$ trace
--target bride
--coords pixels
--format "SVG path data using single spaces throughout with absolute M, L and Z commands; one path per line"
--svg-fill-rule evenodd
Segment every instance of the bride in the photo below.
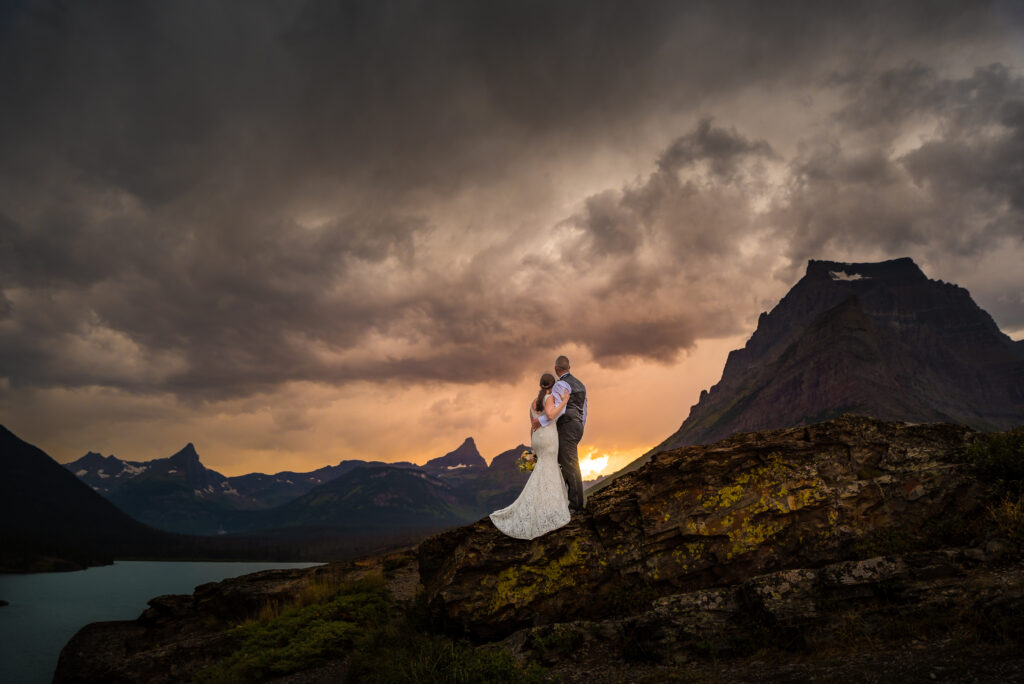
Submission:
M 536 399 L 530 406 L 531 420 L 543 413 L 551 422 L 532 433 L 532 446 L 536 460 L 535 466 L 519 497 L 509 506 L 491 513 L 490 518 L 494 525 L 505 534 L 518 539 L 532 539 L 565 525 L 570 521 L 567 488 L 557 461 L 558 445 L 558 434 L 554 420 L 565 412 L 567 396 L 559 396 L 551 392 L 556 379 L 551 373 L 545 373 L 540 380 L 540 390 Z

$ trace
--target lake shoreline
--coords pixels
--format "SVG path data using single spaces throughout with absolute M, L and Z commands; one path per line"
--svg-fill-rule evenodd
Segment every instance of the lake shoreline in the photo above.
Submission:
M 109 566 L 119 562 L 179 562 L 202 563 L 307 563 L 318 564 L 336 562 L 341 559 L 311 560 L 296 560 L 292 558 L 254 558 L 239 557 L 231 558 L 198 556 L 194 557 L 136 556 L 123 556 L 101 562 L 82 562 L 70 559 L 51 556 L 41 556 L 28 563 L 4 565 L 0 564 L 0 575 L 24 575 L 50 573 L 75 572 L 91 568 Z
M 189 595 L 200 585 L 271 569 L 306 568 L 324 564 L 309 561 L 299 562 L 246 561 L 229 563 L 221 559 L 202 562 L 176 560 L 162 561 L 117 559 L 112 564 L 81 569 L 89 572 L 59 572 L 0 574 L 0 596 L 9 604 L 3 607 L 0 623 L 0 681 L 27 684 L 50 684 L 61 650 L 71 638 L 87 625 L 96 622 L 134 620 L 148 609 L 150 601 L 161 596 Z

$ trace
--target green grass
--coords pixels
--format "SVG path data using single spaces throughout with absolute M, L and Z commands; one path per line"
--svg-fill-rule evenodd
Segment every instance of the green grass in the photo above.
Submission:
M 346 682 L 407 682 L 465 684 L 492 682 L 529 684 L 550 681 L 540 666 L 520 667 L 506 650 L 496 646 L 476 647 L 470 643 L 430 632 L 425 619 L 425 606 L 418 604 L 408 612 L 396 611 L 382 576 L 374 575 L 358 581 L 337 583 L 328 577 L 312 581 L 289 604 L 267 603 L 255 618 L 232 629 L 239 645 L 232 655 L 198 673 L 191 681 L 195 684 L 217 684 L 259 682 L 315 667 L 329 660 L 350 659 Z
M 1005 432 L 979 435 L 967 450 L 966 455 L 978 480 L 988 485 L 995 494 L 1017 498 L 1024 493 L 1024 426 Z
M 1008 495 L 996 504 L 990 506 L 987 510 L 990 521 L 999 534 L 1009 542 L 1011 551 L 1018 554 L 1024 552 L 1024 493 L 1015 498 Z
M 450 684 L 535 684 L 548 681 L 545 671 L 538 665 L 520 667 L 508 652 L 497 646 L 475 647 L 466 641 L 454 640 L 448 637 L 416 630 L 408 623 L 397 622 L 369 633 L 354 652 L 346 681 L 373 684 L 391 684 L 399 682 Z
M 341 657 L 373 626 L 387 620 L 390 596 L 380 577 L 374 577 L 342 585 L 329 598 L 304 605 L 300 603 L 263 612 L 263 618 L 242 624 L 232 629 L 240 644 L 236 652 L 223 661 L 200 672 L 192 681 L 198 684 L 209 684 L 231 682 L 254 682 L 309 668 L 327 659 Z
M 977 479 L 986 486 L 989 502 L 986 507 L 986 520 L 992 533 L 1007 540 L 1012 554 L 1017 555 L 1024 553 L 1024 426 L 1006 432 L 980 435 L 968 449 L 966 455 Z

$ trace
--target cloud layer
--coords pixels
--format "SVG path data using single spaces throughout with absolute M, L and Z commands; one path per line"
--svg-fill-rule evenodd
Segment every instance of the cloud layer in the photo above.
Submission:
M 365 381 L 434 386 L 516 381 L 547 366 L 549 349 L 570 345 L 604 368 L 672 363 L 702 340 L 740 335 L 793 284 L 808 258 L 865 260 L 912 255 L 931 276 L 965 284 L 1007 331 L 1024 324 L 1024 108 L 1020 11 L 1011 3 L 759 3 L 246 3 L 244 8 L 195 3 L 30 3 L 9 8 L 0 28 L 0 100 L 0 156 L 0 393 L 6 406 L 31 390 L 101 387 L 136 395 L 167 396 L 187 406 L 273 394 L 289 383 L 306 382 L 342 388 Z M 305 426 L 301 409 L 280 420 Z

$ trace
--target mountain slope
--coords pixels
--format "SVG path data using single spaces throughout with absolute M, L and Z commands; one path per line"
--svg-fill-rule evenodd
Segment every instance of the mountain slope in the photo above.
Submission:
M 237 512 L 231 523 L 237 529 L 313 528 L 365 532 L 377 530 L 391 532 L 419 529 L 438 529 L 471 521 L 477 517 L 477 511 L 460 497 L 451 486 L 439 478 L 423 471 L 400 467 L 367 465 L 353 470 L 311 490 L 297 499 L 269 510 Z
M 757 327 L 744 348 L 730 352 L 720 381 L 701 397 L 679 429 L 647 454 L 617 473 L 628 472 L 645 463 L 653 453 L 688 445 L 710 443 L 736 433 L 804 425 L 850 412 L 882 419 L 915 422 L 946 421 L 985 430 L 1007 429 L 1024 422 L 1024 359 L 1019 342 L 1012 341 L 960 286 L 928 279 L 910 258 L 876 263 L 809 262 L 805 275 L 770 313 L 761 314 Z
M 231 511 L 273 508 L 304 495 L 314 488 L 369 462 L 355 460 L 343 461 L 335 466 L 327 466 L 308 473 L 285 471 L 272 475 L 258 473 L 229 477 L 203 466 L 192 442 L 170 457 L 141 462 L 121 460 L 112 455 L 105 457 L 91 451 L 81 458 L 63 465 L 84 482 L 134 518 L 159 529 L 177 533 L 207 535 L 228 532 Z M 395 463 L 394 467 L 417 467 L 408 463 Z
M 0 425 L 0 521 L 0 543 L 3 567 L 31 567 L 33 558 L 52 556 L 85 565 L 110 562 L 114 554 L 131 549 L 155 546 L 164 538 L 163 534 L 131 518 L 38 448 L 20 439 L 4 427 Z
M 856 264 L 810 261 L 805 275 L 769 314 L 763 314 L 745 349 L 731 352 L 720 382 L 702 397 L 678 431 L 658 446 L 657 450 L 715 441 L 737 432 L 799 425 L 851 411 L 878 418 L 922 422 L 941 420 L 964 424 L 981 429 L 1007 429 L 1024 420 L 1024 366 L 1014 344 L 961 287 L 928 279 L 910 258 L 878 263 Z
M 191 442 L 172 457 L 144 462 L 123 461 L 92 452 L 64 466 L 128 514 L 158 529 L 185 534 L 214 535 L 276 530 L 311 526 L 311 530 L 372 529 L 393 533 L 413 529 L 435 529 L 474 520 L 513 502 L 529 475 L 518 471 L 517 460 L 525 445 L 496 455 L 489 467 L 470 436 L 454 450 L 421 466 L 407 462 L 389 463 L 348 460 L 307 473 L 284 471 L 271 476 L 259 472 L 229 478 L 203 466 Z M 389 469 L 387 476 L 368 485 L 366 473 L 353 474 L 366 468 Z
M 134 518 L 159 529 L 186 534 L 213 534 L 222 530 L 221 518 L 225 509 L 258 507 L 260 503 L 244 497 L 232 487 L 225 476 L 204 466 L 192 443 L 188 443 L 185 447 L 170 457 L 144 462 L 122 462 L 112 456 L 102 460 L 103 469 L 99 459 L 86 457 L 65 466 L 87 482 L 99 482 L 97 491 L 104 493 L 111 502 Z

